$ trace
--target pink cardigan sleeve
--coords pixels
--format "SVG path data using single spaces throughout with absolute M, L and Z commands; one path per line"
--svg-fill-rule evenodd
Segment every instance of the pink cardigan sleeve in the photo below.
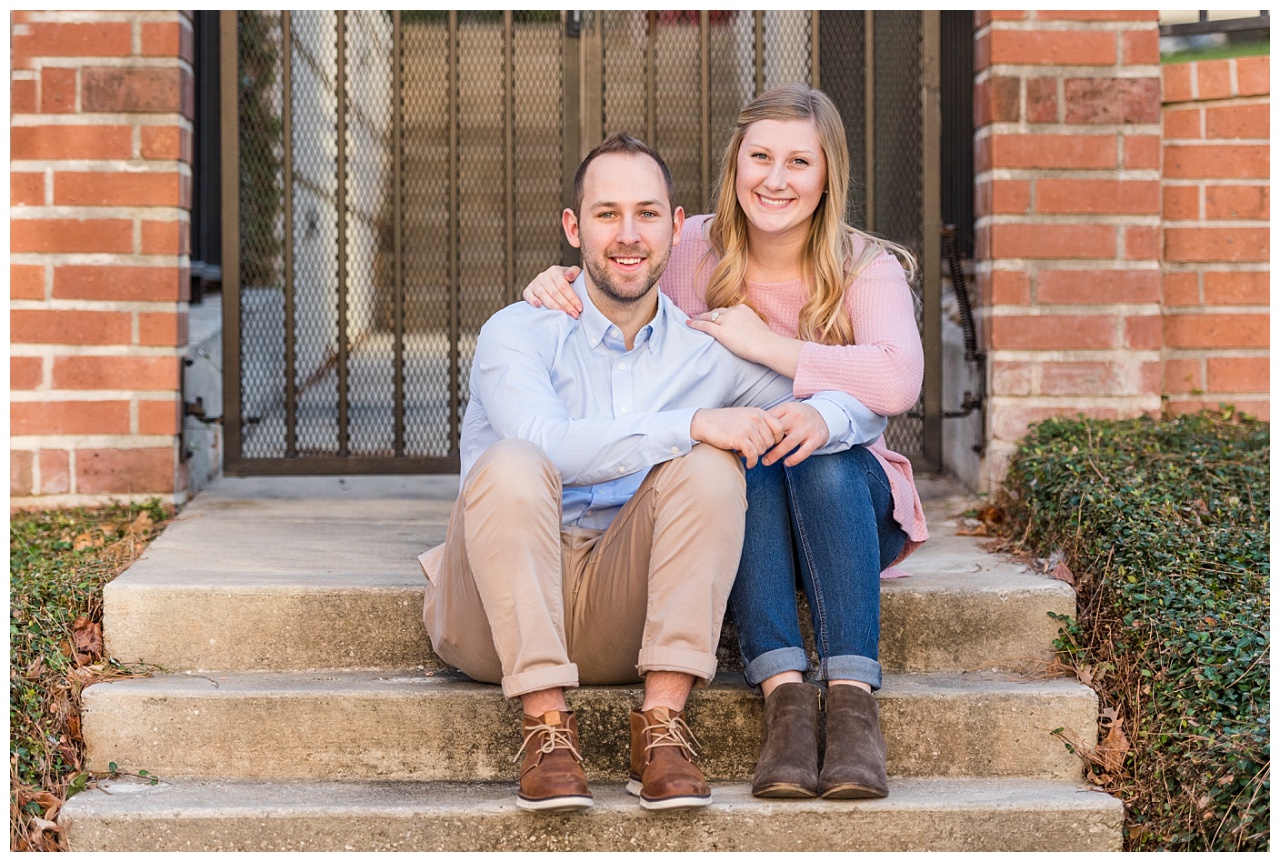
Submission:
M 917 402 L 923 381 L 924 360 L 911 291 L 897 257 L 886 251 L 864 269 L 846 291 L 845 303 L 853 325 L 854 345 L 825 345 L 808 341 L 801 349 L 793 391 L 797 398 L 804 398 L 823 390 L 839 390 L 853 395 L 875 412 L 888 416 L 900 414 L 912 408 Z

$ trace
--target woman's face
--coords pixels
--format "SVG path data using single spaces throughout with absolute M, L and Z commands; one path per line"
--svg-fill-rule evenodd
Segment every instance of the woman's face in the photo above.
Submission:
M 825 190 L 826 166 L 816 125 L 811 119 L 801 120 L 759 120 L 747 128 L 737 156 L 736 196 L 754 232 L 781 237 L 797 231 L 806 231 Z

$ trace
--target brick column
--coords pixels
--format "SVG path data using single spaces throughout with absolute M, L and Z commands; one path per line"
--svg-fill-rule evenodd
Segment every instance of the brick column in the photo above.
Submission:
M 1160 90 L 1157 12 L 999 11 L 975 13 L 975 165 L 976 267 L 980 316 L 989 352 L 988 447 L 981 475 L 984 490 L 1002 479 L 1007 457 L 1031 423 L 1052 415 L 1129 416 L 1158 412 L 1161 406 L 1160 205 Z
M 1269 419 L 1269 57 L 1251 57 L 1164 66 L 1164 298 L 1165 391 L 1169 410 L 1182 413 L 1227 402 L 1248 413 Z
M 177 448 L 181 401 L 179 362 L 187 341 L 193 32 L 187 12 L 35 12 L 11 12 L 11 505 L 77 505 L 156 496 L 180 500 L 188 486 Z

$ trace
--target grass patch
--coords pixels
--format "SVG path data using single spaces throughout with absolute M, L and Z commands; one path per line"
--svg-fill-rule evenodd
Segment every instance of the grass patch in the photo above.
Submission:
M 1269 423 L 1245 419 L 1228 409 L 1163 420 L 1050 419 L 1034 427 L 1011 460 L 1002 501 L 1022 548 L 1044 555 L 1061 554 L 1078 592 L 1078 621 L 1065 620 L 1059 645 L 1082 679 L 1097 689 L 1102 707 L 1103 739 L 1068 741 L 1086 758 L 1088 778 L 1125 800 L 1127 850 L 1269 850 L 1269 492 Z
M 1227 44 L 1197 48 L 1189 48 L 1161 56 L 1161 63 L 1165 64 L 1256 56 L 1269 56 L 1269 39 L 1264 40 Z
M 57 821 L 60 808 L 68 798 L 89 785 L 93 777 L 84 768 L 84 747 L 80 729 L 80 693 L 89 684 L 136 673 L 104 655 L 101 631 L 103 586 L 138 557 L 173 513 L 157 500 L 146 504 L 118 505 L 100 508 L 14 513 L 10 520 L 10 692 L 11 851 L 65 850 L 65 840 Z

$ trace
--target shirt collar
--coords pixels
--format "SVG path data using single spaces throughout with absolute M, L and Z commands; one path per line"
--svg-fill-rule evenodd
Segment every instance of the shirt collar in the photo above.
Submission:
M 616 335 L 616 342 L 612 339 L 606 343 L 616 343 L 619 349 L 623 348 L 618 328 L 596 308 L 590 298 L 585 286 L 585 273 L 580 273 L 571 286 L 582 302 L 583 310 L 579 318 L 579 323 L 582 327 L 591 349 L 596 348 L 609 337 L 611 329 Z M 637 341 L 648 347 L 652 354 L 660 351 L 668 323 L 667 319 L 670 314 L 671 303 L 659 288 L 658 295 L 658 307 L 653 319 L 637 334 Z

